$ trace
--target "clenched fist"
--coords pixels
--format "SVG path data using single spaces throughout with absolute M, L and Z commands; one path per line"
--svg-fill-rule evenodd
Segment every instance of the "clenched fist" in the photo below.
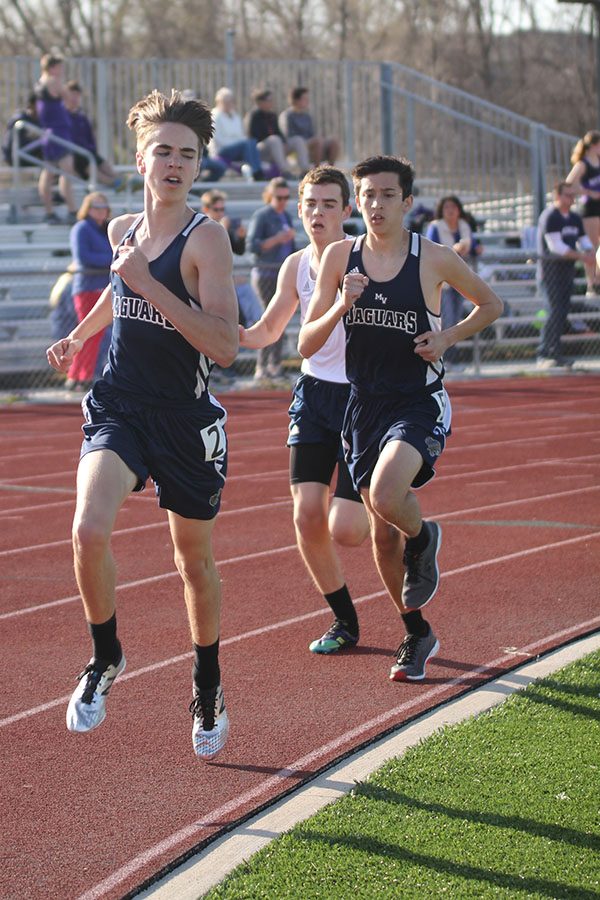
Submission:
M 368 277 L 361 273 L 356 272 L 346 273 L 343 281 L 342 290 L 342 300 L 345 308 L 350 309 L 356 301 L 362 294 L 369 282 Z

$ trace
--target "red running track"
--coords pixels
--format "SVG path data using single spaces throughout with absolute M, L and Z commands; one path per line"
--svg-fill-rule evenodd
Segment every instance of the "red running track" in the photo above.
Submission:
M 129 500 L 120 515 L 113 543 L 119 570 L 119 627 L 129 666 L 111 694 L 107 722 L 89 735 L 69 735 L 64 724 L 65 708 L 77 674 L 89 657 L 89 642 L 73 577 L 69 536 L 81 415 L 78 407 L 17 407 L 0 412 L 0 461 L 2 685 L 0 719 L 3 809 L 1 896 L 8 898 L 122 898 L 171 862 L 262 805 L 291 790 L 339 756 L 375 736 L 533 656 L 600 626 L 600 379 L 586 376 L 451 384 L 455 427 L 433 484 L 419 494 L 425 514 L 443 523 L 442 586 L 426 613 L 441 641 L 440 655 L 429 664 L 427 680 L 417 684 L 390 683 L 388 673 L 401 633 L 398 618 L 375 573 L 369 546 L 342 552 L 347 579 L 361 615 L 361 644 L 353 651 L 323 659 L 307 652 L 308 643 L 326 629 L 330 619 L 295 550 L 287 476 L 287 395 L 229 395 L 230 474 L 214 542 L 224 593 L 222 640 L 223 680 L 232 727 L 226 751 L 211 765 L 198 761 L 192 753 L 190 715 L 191 657 L 180 583 L 174 574 L 168 528 L 150 490 Z

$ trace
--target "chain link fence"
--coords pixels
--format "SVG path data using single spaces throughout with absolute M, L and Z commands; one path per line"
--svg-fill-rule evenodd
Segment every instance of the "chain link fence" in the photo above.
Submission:
M 566 277 L 559 264 L 547 272 L 544 282 L 537 256 L 517 232 L 485 232 L 478 234 L 484 251 L 475 264 L 481 277 L 488 282 L 505 302 L 503 316 L 477 337 L 458 343 L 448 368 L 475 375 L 485 374 L 504 364 L 535 366 L 540 350 L 547 357 L 583 362 L 600 359 L 600 299 L 586 290 L 585 272 L 581 263 L 566 265 L 570 273 Z M 0 238 L 0 390 L 18 396 L 32 390 L 65 389 L 65 377 L 52 371 L 46 362 L 45 351 L 52 341 L 65 335 L 76 321 L 70 292 L 68 229 L 26 225 L 17 229 L 11 226 L 12 245 L 3 233 Z M 224 387 L 242 386 L 253 378 L 256 352 L 242 349 L 234 365 L 227 372 L 215 371 L 215 384 Z M 283 369 L 291 377 L 298 371 L 300 363 L 296 348 L 299 321 L 297 313 L 287 329 L 283 352 Z M 240 282 L 250 278 L 251 259 L 244 256 L 236 258 L 235 273 Z M 469 303 L 465 300 L 463 313 L 468 314 Z M 544 349 L 543 339 L 551 349 Z

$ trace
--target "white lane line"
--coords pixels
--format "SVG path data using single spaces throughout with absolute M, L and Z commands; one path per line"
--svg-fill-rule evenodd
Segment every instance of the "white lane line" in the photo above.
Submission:
M 600 485 L 596 487 L 587 487 L 515 500 L 510 500 L 481 506 L 466 508 L 431 516 L 437 521 L 443 521 L 459 516 L 472 515 L 486 511 L 499 509 L 532 502 L 559 498 L 565 496 L 571 497 L 578 493 L 587 493 L 591 490 L 600 490 Z M 73 602 L 80 599 L 78 594 L 45 603 L 10 611 L 0 614 L 0 621 Z M 177 574 L 174 570 L 169 572 L 147 578 L 124 583 L 117 586 L 117 591 L 131 587 L 135 587 L 159 581 L 165 578 L 173 577 Z M 113 534 L 121 534 L 160 526 L 166 524 L 161 522 L 117 531 Z M 242 559 L 252 559 L 259 555 L 267 555 L 272 552 L 280 552 L 275 549 L 268 550 L 242 557 L 236 557 L 228 562 L 235 561 Z M 229 511 L 230 514 L 246 512 L 245 508 Z M 285 500 L 273 505 L 283 505 L 290 504 L 291 500 Z M 3 551 L 0 555 L 10 555 L 12 551 Z M 217 566 L 224 564 L 229 561 L 216 561 Z M 254 507 L 250 509 L 262 509 L 262 507 Z M 70 543 L 70 541 L 65 541 L 60 543 Z M 293 550 L 295 545 L 290 545 Z M 35 547 L 29 549 L 38 549 Z
M 230 510 L 222 510 L 219 514 L 219 518 L 228 517 L 235 515 L 251 513 L 257 511 L 263 511 L 267 509 L 292 505 L 291 496 L 289 499 L 274 501 L 269 503 L 253 505 Z M 12 556 L 17 554 L 71 545 L 71 538 L 66 538 L 58 541 L 48 542 L 10 549 L 0 551 L 0 558 L 4 556 Z M 158 528 L 168 528 L 168 522 L 166 518 L 161 521 L 114 530 L 112 537 L 120 536 Z
M 521 558 L 593 539 L 600 539 L 600 531 L 595 533 L 568 539 L 469 564 L 443 573 L 442 579 Z M 321 615 L 328 614 L 330 610 L 326 608 L 313 611 L 276 623 L 265 626 L 232 638 L 223 639 L 221 646 L 264 634 Z M 68 696 L 15 714 L 0 720 L 0 728 L 54 707 L 59 703 L 68 701 Z M 188 657 L 191 653 L 164 660 L 121 676 L 120 680 L 124 681 L 178 662 Z M 222 561 L 219 565 L 235 563 L 259 556 L 268 556 L 275 552 L 287 552 L 297 549 L 295 544 L 275 550 Z M 385 591 L 378 592 L 358 598 L 354 604 L 385 595 Z M 140 586 L 154 580 L 159 580 L 162 576 L 130 583 L 124 587 Z M 174 572 L 172 577 L 178 574 Z
M 4 556 L 71 544 L 71 538 L 58 541 L 31 545 L 0 551 L 0 558 Z M 516 469 L 523 471 L 528 468 L 538 468 L 543 465 L 554 465 L 557 460 L 536 460 L 527 465 L 520 465 L 500 467 L 496 469 L 486 469 L 486 476 L 497 473 L 504 474 Z M 165 518 L 164 522 L 136 526 L 128 529 L 120 529 L 113 532 L 113 536 L 127 534 L 133 531 L 139 531 L 146 528 L 155 528 L 167 523 Z M 438 483 L 459 479 L 472 478 L 472 473 L 468 471 L 454 474 L 446 474 L 441 477 Z M 548 499 L 561 496 L 560 492 L 551 494 L 539 495 L 523 500 L 517 500 L 508 502 L 528 502 L 528 500 Z M 261 475 L 252 474 L 245 476 L 233 476 L 232 480 L 240 480 L 251 478 L 255 481 L 263 476 Z M 600 486 L 590 485 L 577 490 L 583 491 L 597 490 Z M 238 511 L 224 509 L 218 514 L 221 517 Z M 269 478 L 287 471 L 287 469 L 280 472 L 265 473 L 265 477 Z M 243 508 L 239 511 L 258 509 L 262 508 L 261 506 Z M 567 494 L 578 492 L 574 490 L 570 492 L 562 492 Z M 155 496 L 146 498 L 155 501 Z M 581 457 L 582 461 L 590 457 Z M 481 509 L 491 508 L 493 507 L 481 507 Z
M 549 433 L 539 436 L 505 439 L 501 441 L 487 441 L 482 443 L 454 446 L 450 445 L 444 450 L 445 458 L 459 452 L 487 450 L 497 447 L 509 447 L 520 444 L 536 444 L 540 442 L 557 441 L 561 439 L 567 439 L 572 441 L 572 434 L 559 432 L 561 433 Z M 66 471 L 19 476 L 9 479 L 0 479 L 0 486 L 18 484 L 25 479 L 32 481 L 39 479 L 55 477 L 67 477 L 74 478 L 74 471 L 71 469 Z M 598 437 L 598 429 L 584 432 L 578 432 L 578 441 L 587 438 Z M 273 450 L 285 450 L 285 444 L 279 448 L 269 448 Z M 252 452 L 262 452 L 253 450 Z
M 466 672 L 443 685 L 438 686 L 352 729 L 291 763 L 238 797 L 205 814 L 203 818 L 190 823 L 134 857 L 102 881 L 79 896 L 78 900 L 98 900 L 141 869 L 165 853 L 173 850 L 185 841 L 195 838 L 201 840 L 201 831 L 230 816 L 235 819 L 236 811 L 239 815 L 247 804 L 257 800 L 273 789 L 282 785 L 282 780 L 298 775 L 311 766 L 316 767 L 323 758 L 352 741 L 357 742 L 373 729 L 383 729 L 394 719 L 426 701 L 429 705 L 440 701 L 444 693 L 473 677 L 510 662 L 514 655 L 509 654 Z M 561 642 L 582 627 L 578 625 L 538 640 L 524 648 L 525 652 L 532 654 L 549 642 Z M 208 885 L 202 891 L 196 880 L 194 894 L 163 892 L 164 900 L 191 900 L 203 896 Z M 527 679 L 517 679 L 521 669 L 502 677 L 512 681 L 513 690 L 524 687 Z M 247 856 L 237 854 L 227 867 L 229 871 Z M 491 694 L 494 685 L 493 681 L 484 685 L 478 690 L 483 694 Z M 203 855 L 210 857 L 216 847 L 209 846 Z M 285 798 L 281 803 L 288 803 L 298 795 L 295 791 L 292 798 Z M 141 896 L 150 896 L 157 888 L 151 888 Z M 240 828 L 246 831 L 251 827 L 248 821 Z M 592 626 L 600 621 L 599 617 L 586 625 Z M 476 690 L 470 692 L 467 696 L 471 702 Z M 217 873 L 210 864 L 212 875 L 213 879 Z M 232 832 L 222 840 L 232 840 Z M 591 650 L 597 645 L 597 641 L 591 641 Z M 372 748 L 366 748 L 360 755 L 370 752 Z M 419 720 L 432 713 L 425 712 Z M 414 743 L 423 738 L 420 734 Z M 268 815 L 269 810 L 258 815 Z M 347 760 L 340 766 L 348 766 Z M 330 771 L 324 777 L 332 777 Z M 506 697 L 507 691 L 503 690 L 502 695 Z M 447 706 L 443 713 L 447 717 Z M 286 828 L 292 827 L 289 821 Z M 393 736 L 383 739 L 389 741 Z M 217 877 L 213 884 L 221 879 Z M 167 881 L 174 877 L 167 876 Z
M 80 600 L 80 595 L 78 594 L 30 607 L 14 610 L 0 614 L 0 621 L 25 615 L 75 602 Z M 269 557 L 275 554 L 297 550 L 297 544 L 276 548 L 272 548 L 216 561 L 217 567 L 264 557 Z M 172 570 L 166 573 L 135 580 L 117 585 L 117 591 L 144 586 L 178 576 L 177 570 Z

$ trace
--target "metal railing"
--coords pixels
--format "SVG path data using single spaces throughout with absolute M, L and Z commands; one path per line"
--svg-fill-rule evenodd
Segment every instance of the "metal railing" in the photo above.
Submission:
M 312 112 L 318 133 L 338 136 L 343 144 L 343 165 L 349 165 L 373 153 L 387 152 L 408 156 L 415 164 L 419 180 L 427 182 L 438 196 L 448 191 L 479 199 L 531 194 L 535 212 L 541 211 L 543 199 L 555 181 L 564 178 L 570 168 L 569 156 L 576 137 L 561 133 L 397 63 L 309 60 L 237 60 L 230 57 L 222 59 L 69 59 L 69 77 L 76 77 L 84 89 L 87 107 L 95 121 L 99 153 L 117 165 L 128 165 L 133 159 L 133 140 L 125 123 L 130 106 L 155 87 L 169 93 L 171 88 L 192 89 L 211 106 L 216 89 L 226 84 L 233 89 L 240 113 L 248 111 L 252 88 L 265 85 L 272 89 L 277 110 L 286 107 L 289 88 L 302 83 L 310 90 Z M 37 60 L 24 57 L 0 58 L 0 112 L 7 120 L 37 78 Z
M 18 120 L 14 125 L 12 137 L 12 179 L 13 195 L 11 199 L 11 220 L 14 224 L 20 220 L 23 204 L 23 197 L 21 175 L 22 161 L 42 169 L 46 169 L 57 175 L 66 177 L 75 183 L 83 185 L 90 191 L 97 189 L 97 164 L 95 156 L 90 152 L 80 146 L 53 134 L 50 130 L 44 129 L 28 121 Z M 64 148 L 72 154 L 84 157 L 88 162 L 89 167 L 87 180 L 83 180 L 74 174 L 70 174 L 50 162 L 33 155 L 31 151 L 42 146 L 43 142 L 48 142 Z M 21 131 L 35 135 L 34 140 L 22 146 L 20 141 Z

